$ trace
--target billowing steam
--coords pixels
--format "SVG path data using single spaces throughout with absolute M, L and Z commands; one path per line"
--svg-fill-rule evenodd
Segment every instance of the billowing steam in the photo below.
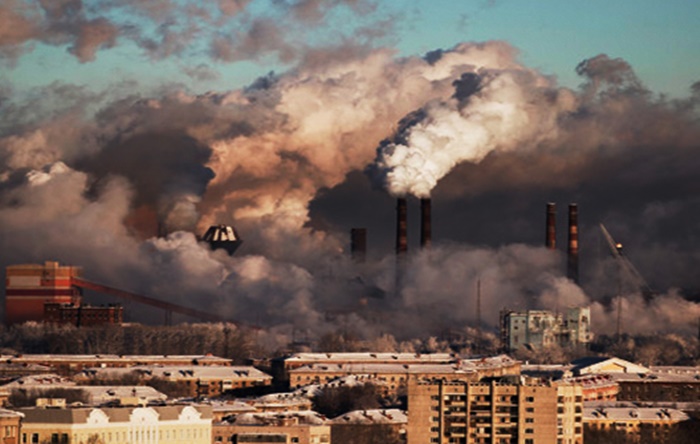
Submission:
M 389 192 L 395 195 L 410 194 L 419 197 L 427 197 L 440 179 L 446 175 L 458 164 L 464 162 L 478 163 L 493 151 L 528 150 L 553 140 L 558 136 L 558 119 L 575 108 L 575 99 L 570 90 L 554 88 L 550 80 L 531 70 L 509 63 L 483 64 L 476 62 L 453 83 L 455 90 L 453 96 L 445 101 L 432 101 L 403 120 L 397 133 L 391 141 L 386 141 L 378 148 L 375 170 Z
M 572 305 L 593 305 L 594 323 L 602 332 L 615 316 L 605 298 L 615 297 L 616 283 L 607 274 L 584 268 L 581 288 L 562 277 L 562 258 L 540 246 L 543 223 L 537 218 L 550 192 L 563 199 L 580 197 L 583 230 L 605 218 L 606 225 L 641 250 L 635 260 L 642 273 L 660 269 L 676 283 L 650 276 L 663 295 L 639 305 L 635 294 L 625 295 L 625 329 L 647 327 L 688 332 L 699 307 L 669 287 L 700 288 L 694 265 L 697 261 L 698 162 L 697 99 L 671 101 L 646 92 L 626 63 L 600 55 L 578 66 L 585 83 L 579 92 L 557 86 L 554 80 L 518 63 L 515 50 L 503 41 L 461 45 L 423 57 L 396 58 L 390 50 L 353 46 L 341 51 L 307 50 L 293 70 L 260 78 L 245 89 L 195 95 L 172 85 L 147 98 L 117 88 L 96 95 L 77 86 L 51 85 L 22 101 L 8 92 L 0 103 L 0 218 L 1 266 L 50 260 L 84 266 L 85 276 L 101 283 L 216 312 L 242 322 L 270 327 L 272 337 L 302 330 L 315 337 L 343 326 L 368 337 L 389 333 L 404 339 L 474 324 L 476 281 L 483 283 L 482 318 L 486 326 L 495 327 L 500 309 L 561 308 Z M 408 257 L 406 277 L 395 292 L 394 259 L 382 239 L 392 239 L 392 208 L 385 193 L 372 192 L 360 172 L 370 168 L 393 194 L 434 195 L 435 248 Z M 233 258 L 196 240 L 213 223 L 233 223 L 246 241 Z M 369 231 L 369 261 L 364 265 L 353 264 L 344 250 L 351 217 L 355 223 L 379 225 Z M 303 2 L 311 9 L 297 11 L 301 20 L 311 20 L 325 10 L 315 2 Z M 592 240 L 582 235 L 582 264 L 591 263 Z M 222 2 L 221 14 L 235 14 L 246 2 Z M 143 310 L 138 320 L 159 322 L 159 314 Z M 88 59 L 93 48 L 111 44 L 101 37 L 82 53 Z M 167 228 L 168 236 L 155 237 L 159 226 Z M 220 54 L 238 57 L 246 48 Z M 79 49 L 81 41 L 61 34 Z M 13 45 L 30 38 L 17 34 Z M 352 8 L 364 2 L 344 2 Z

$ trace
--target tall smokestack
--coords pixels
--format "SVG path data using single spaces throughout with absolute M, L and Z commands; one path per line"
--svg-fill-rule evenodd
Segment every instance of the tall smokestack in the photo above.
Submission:
M 396 244 L 396 255 L 405 255 L 407 251 L 407 202 L 406 198 L 397 198 L 397 221 Z
M 425 248 L 430 246 L 432 240 L 431 229 L 431 198 L 421 198 L 421 233 L 420 242 L 421 248 Z
M 546 204 L 546 237 L 545 244 L 547 249 L 552 250 L 556 250 L 556 204 L 551 202 Z
M 366 259 L 367 243 L 367 228 L 351 228 L 351 256 L 354 261 L 358 263 L 364 263 Z
M 568 243 L 567 266 L 567 277 L 577 284 L 579 283 L 578 256 L 579 249 L 578 238 L 578 209 L 577 204 L 569 204 L 569 220 Z

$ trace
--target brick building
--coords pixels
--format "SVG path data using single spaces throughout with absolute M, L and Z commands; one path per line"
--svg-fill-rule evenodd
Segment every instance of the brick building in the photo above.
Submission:
M 510 443 L 527 444 L 583 444 L 583 404 L 580 386 L 570 385 L 538 384 L 516 376 L 481 382 L 434 380 L 419 380 L 410 382 L 408 390 L 408 444 Z

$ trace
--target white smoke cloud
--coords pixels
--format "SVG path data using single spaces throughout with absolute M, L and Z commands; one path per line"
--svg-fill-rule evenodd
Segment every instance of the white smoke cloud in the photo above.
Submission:
M 605 68 L 585 71 L 598 79 L 586 88 L 586 97 L 556 86 L 551 79 L 517 64 L 515 50 L 501 42 L 467 44 L 423 58 L 396 58 L 392 51 L 359 49 L 340 53 L 311 53 L 292 71 L 259 79 L 248 89 L 195 96 L 172 88 L 156 98 L 127 97 L 102 105 L 97 113 L 76 114 L 74 108 L 37 113 L 33 122 L 29 111 L 13 110 L 20 125 L 4 125 L 1 135 L 0 226 L 4 264 L 54 260 L 84 266 L 88 277 L 106 284 L 218 313 L 246 323 L 273 326 L 269 340 L 298 328 L 319 336 L 345 324 L 369 337 L 390 333 L 403 340 L 475 323 L 476 282 L 481 280 L 483 324 L 496 327 L 499 310 L 591 305 L 601 331 L 609 331 L 610 313 L 578 287 L 561 276 L 562 258 L 543 249 L 518 244 L 491 248 L 444 244 L 410 257 L 397 292 L 393 257 L 384 257 L 357 268 L 344 254 L 346 232 L 315 227 L 308 207 L 313 200 L 377 159 L 396 194 L 426 195 L 459 162 L 481 162 L 491 154 L 552 150 L 573 184 L 597 170 L 580 159 L 602 146 L 623 150 L 639 134 L 663 142 L 663 129 L 690 152 L 695 133 L 691 120 L 676 117 L 671 105 L 644 102 L 649 97 L 621 88 L 617 97 L 605 88 Z M 666 296 L 630 308 L 629 328 L 688 325 L 698 306 Z M 233 223 L 246 241 L 233 258 L 198 242 L 195 235 L 215 223 Z M 542 164 L 530 164 L 523 179 L 517 157 L 483 173 L 508 190 L 535 178 L 548 187 L 554 180 L 539 174 Z M 177 230 L 165 238 L 152 238 L 153 232 L 136 234 L 133 220 L 146 214 Z M 683 200 L 671 208 L 661 202 L 649 210 L 649 221 L 679 215 Z M 379 142 L 397 132 L 397 124 L 404 116 L 415 117 L 400 128 L 398 140 L 376 153 Z M 456 180 L 457 195 L 473 189 L 468 181 Z M 629 123 L 626 114 L 635 110 L 645 127 Z M 361 217 L 374 218 L 378 208 L 369 208 Z M 674 306 L 683 306 L 683 316 L 674 316 Z M 611 284 L 601 278 L 600 288 Z
M 429 102 L 421 109 L 416 122 L 409 122 L 395 137 L 397 141 L 385 143 L 377 150 L 376 168 L 387 190 L 394 195 L 412 194 L 418 197 L 428 197 L 438 181 L 446 175 L 458 164 L 464 162 L 478 163 L 493 151 L 528 150 L 555 139 L 559 133 L 558 121 L 561 116 L 572 111 L 575 104 L 572 92 L 565 89 L 555 89 L 550 80 L 539 74 L 521 67 L 480 65 L 466 72 L 462 79 L 455 82 L 456 92 L 450 100 Z M 507 65 L 515 65 L 513 59 Z

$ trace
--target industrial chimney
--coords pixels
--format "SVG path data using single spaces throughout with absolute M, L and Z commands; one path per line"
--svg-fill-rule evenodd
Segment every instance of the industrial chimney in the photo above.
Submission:
M 546 235 L 545 244 L 547 249 L 552 250 L 556 250 L 556 204 L 551 202 L 546 204 Z
M 351 256 L 354 261 L 358 263 L 364 263 L 366 259 L 367 243 L 367 228 L 351 228 L 351 243 L 350 247 L 351 251 Z
M 425 248 L 430 246 L 431 242 L 431 198 L 421 198 L 421 233 L 420 242 L 421 248 Z
M 401 256 L 407 254 L 407 202 L 406 198 L 397 198 L 397 221 L 396 244 L 396 252 L 397 256 Z
M 569 226 L 568 237 L 567 272 L 567 277 L 577 284 L 579 283 L 578 256 L 578 211 L 577 204 L 569 204 Z

